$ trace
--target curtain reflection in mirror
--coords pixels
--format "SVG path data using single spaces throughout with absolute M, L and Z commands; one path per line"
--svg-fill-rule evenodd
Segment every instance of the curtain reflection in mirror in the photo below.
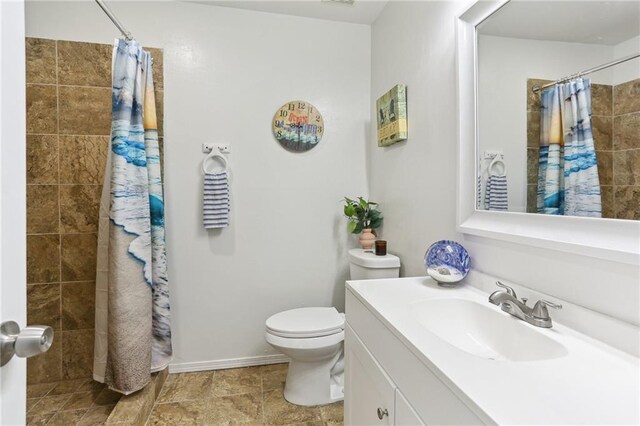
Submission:
M 593 217 L 601 217 L 601 196 L 596 155 L 591 124 L 591 84 L 589 79 L 578 78 L 566 83 L 556 85 L 543 91 L 541 102 L 541 132 L 539 158 L 537 205 L 537 213 Z

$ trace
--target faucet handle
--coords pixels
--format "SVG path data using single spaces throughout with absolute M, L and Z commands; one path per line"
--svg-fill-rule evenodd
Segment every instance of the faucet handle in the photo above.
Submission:
M 505 289 L 507 293 L 517 299 L 516 293 L 515 292 L 513 288 L 500 282 L 501 281 L 496 281 L 496 284 L 497 286 Z
M 553 303 L 545 300 L 539 300 L 535 305 L 532 312 L 532 316 L 539 319 L 549 319 L 549 314 L 546 306 L 556 309 L 562 309 L 562 305 Z

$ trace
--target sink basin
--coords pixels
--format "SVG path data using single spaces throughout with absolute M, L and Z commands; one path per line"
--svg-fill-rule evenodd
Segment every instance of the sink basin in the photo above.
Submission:
M 513 361 L 519 362 L 545 360 L 562 357 L 567 354 L 566 347 L 545 335 L 549 330 L 536 330 L 521 320 L 502 313 L 489 304 L 485 305 L 469 299 L 455 298 L 439 298 L 414 302 L 411 306 L 411 314 L 423 327 L 441 339 L 461 350 L 476 356 L 492 360 Z

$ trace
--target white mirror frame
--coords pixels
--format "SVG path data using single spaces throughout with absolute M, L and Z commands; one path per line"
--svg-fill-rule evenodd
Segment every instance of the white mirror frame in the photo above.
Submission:
M 478 141 L 477 110 L 477 43 L 476 26 L 507 3 L 509 0 L 475 1 L 457 20 L 458 116 L 458 169 L 457 230 L 461 233 L 566 252 L 629 264 L 640 265 L 640 221 L 562 216 L 539 215 L 535 214 L 476 210 Z

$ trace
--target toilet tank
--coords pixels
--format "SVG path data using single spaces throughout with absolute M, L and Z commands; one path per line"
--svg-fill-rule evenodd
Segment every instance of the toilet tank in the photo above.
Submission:
M 399 277 L 400 263 L 400 259 L 396 256 L 389 254 L 382 256 L 377 256 L 372 250 L 352 249 L 348 251 L 350 264 L 350 280 L 356 280 L 394 278 Z

